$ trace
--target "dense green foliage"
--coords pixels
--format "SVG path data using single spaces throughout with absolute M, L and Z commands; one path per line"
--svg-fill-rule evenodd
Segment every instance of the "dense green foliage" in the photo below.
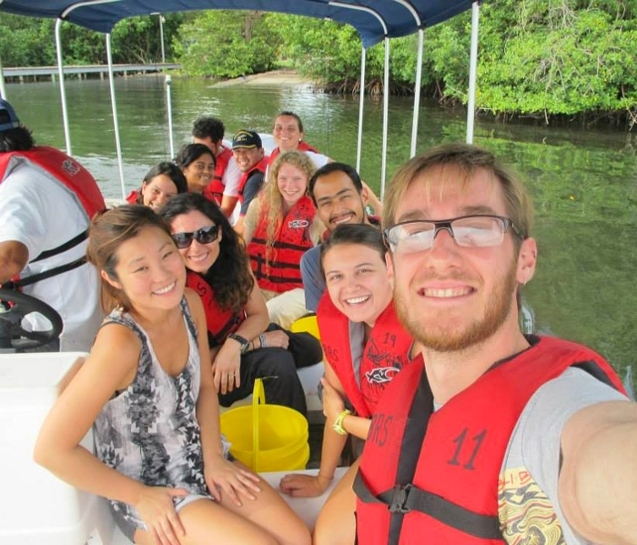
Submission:
M 535 117 L 547 122 L 553 118 L 568 119 L 576 114 L 589 121 L 608 116 L 631 127 L 637 120 L 637 16 L 637 0 L 486 0 L 481 9 L 477 106 L 481 111 L 504 117 L 517 116 Z M 360 92 L 361 43 L 353 28 L 328 21 L 260 12 L 207 11 L 167 16 L 164 28 L 167 58 L 181 62 L 187 75 L 226 78 L 265 71 L 284 63 L 313 78 L 329 92 Z M 467 103 L 470 19 L 467 13 L 426 30 L 422 92 L 443 102 Z M 54 65 L 53 21 L 4 16 L 0 24 L 0 55 L 5 65 Z M 158 16 L 132 18 L 118 23 L 113 33 L 114 62 L 146 62 L 160 59 Z M 390 93 L 413 93 L 417 47 L 416 35 L 390 41 Z M 66 25 L 63 34 L 66 63 L 103 63 L 105 45 L 101 36 L 72 25 Z M 367 51 L 366 93 L 383 93 L 384 46 L 380 43 Z
M 0 57 L 4 66 L 50 66 L 56 64 L 54 33 L 54 19 L 36 19 L 3 14 L 0 20 Z M 158 16 L 128 18 L 117 24 L 112 33 L 112 42 L 113 62 L 118 63 L 144 63 L 161 61 L 160 25 Z M 64 24 L 62 28 L 62 47 L 65 64 L 104 64 L 106 57 L 106 46 L 104 36 L 72 24 Z M 165 53 L 168 60 L 174 57 L 170 38 L 180 26 L 184 16 L 179 14 L 164 16 L 163 28 L 165 39 Z
M 182 25 L 175 40 L 175 50 L 187 74 L 198 76 L 211 76 L 221 78 L 233 77 L 270 70 L 274 66 L 275 56 L 279 39 L 278 34 L 270 29 L 266 15 L 261 12 L 209 11 L 202 12 Z

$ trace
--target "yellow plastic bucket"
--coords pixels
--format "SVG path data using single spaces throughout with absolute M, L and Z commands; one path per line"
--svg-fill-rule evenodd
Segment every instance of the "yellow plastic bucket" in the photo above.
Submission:
M 315 314 L 311 314 L 299 318 L 292 323 L 289 330 L 295 333 L 306 332 L 311 334 L 320 341 L 320 332 L 318 327 L 317 318 Z
M 252 405 L 233 408 L 221 414 L 221 431 L 231 443 L 230 453 L 237 459 L 256 472 L 300 470 L 304 469 L 309 459 L 308 423 L 304 416 L 290 408 L 277 405 L 266 404 L 262 379 L 256 379 L 254 387 Z

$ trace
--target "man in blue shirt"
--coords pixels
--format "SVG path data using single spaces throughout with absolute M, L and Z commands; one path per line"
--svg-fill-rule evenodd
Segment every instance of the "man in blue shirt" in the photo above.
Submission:
M 377 214 L 382 213 L 382 205 L 374 193 L 361 179 L 355 169 L 345 163 L 331 162 L 317 170 L 310 180 L 309 185 L 309 193 L 317 209 L 319 217 L 327 228 L 326 237 L 341 223 L 367 223 L 378 225 L 378 219 L 366 213 L 365 206 L 368 202 Z M 316 311 L 319 301 L 325 290 L 325 281 L 320 268 L 320 245 L 305 251 L 300 264 L 305 294 L 306 309 Z

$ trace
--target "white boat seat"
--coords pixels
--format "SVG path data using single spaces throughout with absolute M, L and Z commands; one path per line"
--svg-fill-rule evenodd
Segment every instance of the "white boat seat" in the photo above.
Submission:
M 30 354 L 9 354 L 0 356 L 0 427 L 3 431 L 0 437 L 0 464 L 5 492 L 0 498 L 0 545 L 127 545 L 130 544 L 116 527 L 104 500 L 94 495 L 79 491 L 60 480 L 33 462 L 33 448 L 43 421 L 61 390 L 79 367 L 86 353 L 34 353 Z M 284 497 L 312 528 L 317 515 L 327 496 L 327 491 L 322 497 L 308 499 Z M 310 383 L 306 392 L 315 395 L 315 389 L 322 372 L 322 363 L 300 371 Z M 276 488 L 282 475 L 288 472 L 262 474 L 264 478 Z M 92 432 L 89 432 L 82 443 L 89 451 L 93 448 Z M 339 468 L 337 475 L 342 474 L 347 468 Z M 316 474 L 317 469 L 305 471 L 310 474 Z

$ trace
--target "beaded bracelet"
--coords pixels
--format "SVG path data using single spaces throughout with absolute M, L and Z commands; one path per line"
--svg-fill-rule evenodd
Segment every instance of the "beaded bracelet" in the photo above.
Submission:
M 263 333 L 259 335 L 260 347 L 263 348 L 267 347 L 267 344 L 265 334 L 264 335 Z

